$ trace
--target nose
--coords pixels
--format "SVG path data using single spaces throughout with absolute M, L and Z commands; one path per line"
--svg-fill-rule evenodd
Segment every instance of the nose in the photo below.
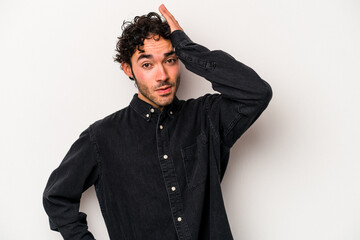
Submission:
M 166 68 L 161 64 L 158 65 L 156 80 L 159 81 L 166 81 L 168 78 L 168 76 Z

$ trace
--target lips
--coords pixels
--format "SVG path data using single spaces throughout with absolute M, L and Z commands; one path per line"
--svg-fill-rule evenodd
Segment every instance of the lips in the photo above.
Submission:
M 156 90 L 156 92 L 158 92 L 160 94 L 166 94 L 170 92 L 171 91 L 171 87 L 170 85 L 166 85 L 166 86 L 161 87 Z

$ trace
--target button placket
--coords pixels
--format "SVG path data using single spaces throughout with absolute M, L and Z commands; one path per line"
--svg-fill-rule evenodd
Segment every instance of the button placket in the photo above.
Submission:
M 179 186 L 178 182 L 174 163 L 170 151 L 169 139 L 167 131 L 169 130 L 164 127 L 165 118 L 170 116 L 164 113 L 160 115 L 158 121 L 156 135 L 158 148 L 158 152 L 160 159 L 160 165 L 169 200 L 171 212 L 178 237 L 181 240 L 188 240 L 192 239 L 189 227 L 183 213 L 183 202 L 181 192 L 177 190 L 175 186 Z M 168 121 L 171 118 L 167 118 Z

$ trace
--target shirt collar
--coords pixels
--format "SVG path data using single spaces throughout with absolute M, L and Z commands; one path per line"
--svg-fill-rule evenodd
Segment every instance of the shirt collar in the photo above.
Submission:
M 143 117 L 146 121 L 150 121 L 152 115 L 161 113 L 159 110 L 148 103 L 144 101 L 139 98 L 137 93 L 135 93 L 132 100 L 131 99 L 130 105 L 134 110 L 136 112 Z M 179 109 L 180 105 L 180 101 L 175 95 L 173 102 L 170 104 L 164 107 L 162 112 L 166 113 L 169 117 L 173 118 Z

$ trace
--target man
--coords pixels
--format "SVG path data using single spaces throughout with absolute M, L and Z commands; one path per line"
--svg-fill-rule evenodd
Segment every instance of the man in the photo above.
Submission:
M 51 229 L 59 231 L 65 239 L 94 239 L 93 235 L 88 231 L 85 213 L 79 212 L 79 205 L 82 192 L 94 184 L 102 213 L 111 239 L 144 239 L 173 240 L 203 239 L 222 240 L 233 239 L 225 209 L 220 186 L 228 162 L 230 149 L 238 138 L 250 127 L 267 106 L 272 96 L 272 88 L 250 68 L 239 62 L 223 51 L 212 51 L 191 41 L 172 15 L 162 5 L 158 8 L 167 22 L 162 22 L 160 16 L 154 13 L 135 18 L 133 22 L 127 23 L 118 43 L 116 61 L 120 62 L 124 73 L 136 82 L 138 89 L 129 106 L 93 123 L 81 133 L 78 140 L 73 144 L 60 165 L 51 175 L 44 193 L 44 206 L 49 216 Z M 180 83 L 179 58 L 187 69 L 207 79 L 220 94 L 207 94 L 196 99 L 180 100 L 175 96 Z

